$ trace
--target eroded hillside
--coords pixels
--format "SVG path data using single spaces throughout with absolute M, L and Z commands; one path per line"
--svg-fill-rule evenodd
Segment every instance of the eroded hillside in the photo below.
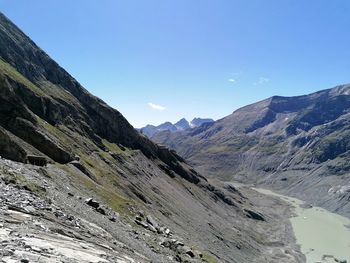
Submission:
M 156 136 L 153 140 L 174 149 L 200 171 L 209 176 L 219 178 L 223 180 L 235 180 L 251 183 L 256 183 L 277 189 L 310 202 L 350 217 L 350 185 L 349 168 L 350 146 L 349 134 L 350 126 L 350 85 L 344 85 L 308 95 L 295 97 L 273 97 L 237 110 L 230 115 L 214 123 L 188 132 L 168 133 L 164 132 Z
M 209 182 L 173 151 L 155 144 L 137 132 L 120 113 L 92 95 L 4 16 L 0 16 L 0 155 L 5 158 L 0 160 L 1 187 L 0 194 L 1 206 L 0 251 L 4 262 L 14 260 L 48 262 L 53 259 L 63 262 L 87 262 L 93 258 L 97 262 L 279 262 L 303 262 L 304 258 L 297 247 L 286 216 L 290 212 L 288 207 L 281 209 L 286 215 L 267 209 L 262 211 L 248 198 L 232 186 Z M 25 163 L 36 156 L 49 162 L 43 167 Z M 71 250 L 79 252 L 77 257 Z

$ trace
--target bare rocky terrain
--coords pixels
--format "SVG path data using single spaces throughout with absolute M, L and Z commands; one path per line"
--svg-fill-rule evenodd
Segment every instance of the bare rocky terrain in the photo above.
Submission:
M 163 132 L 151 138 L 156 142 L 174 149 L 200 172 L 206 176 L 227 181 L 232 180 L 248 183 L 252 183 L 279 191 L 290 196 L 294 196 L 337 213 L 350 217 L 350 180 L 349 167 L 350 145 L 349 133 L 350 127 L 350 85 L 342 85 L 337 87 L 302 96 L 292 97 L 283 97 L 277 96 L 240 108 L 228 116 L 211 124 L 205 125 L 189 131 L 171 133 Z
M 263 221 L 247 217 L 241 218 L 237 216 L 235 211 L 226 211 L 227 215 L 215 216 L 214 212 L 220 212 L 221 209 L 211 209 L 213 214 L 208 215 L 193 204 L 191 208 L 200 215 L 183 214 L 179 213 L 171 220 L 162 220 L 157 213 L 151 213 L 147 210 L 136 210 L 135 206 L 130 206 L 130 213 L 125 215 L 117 213 L 104 203 L 91 198 L 91 192 L 87 189 L 80 189 L 64 171 L 50 165 L 45 168 L 22 164 L 2 159 L 1 163 L 0 199 L 1 203 L 0 224 L 0 252 L 3 262 L 64 262 L 244 262 L 249 257 L 249 262 L 305 262 L 303 257 L 296 245 L 288 218 L 290 214 L 290 207 L 278 199 L 267 197 L 248 189 L 246 191 L 250 201 L 257 204 L 263 213 Z M 233 243 L 239 252 L 230 256 Z M 234 186 L 217 183 L 226 188 L 235 189 Z M 201 223 L 208 226 L 201 227 Z
M 288 218 L 290 214 L 289 206 L 271 198 L 264 199 L 250 192 L 246 195 L 232 186 L 209 180 L 199 173 L 174 151 L 158 145 L 136 131 L 120 113 L 92 95 L 11 22 L 0 13 L 0 157 L 0 253 L 2 262 L 213 262 L 243 263 L 248 262 L 305 262 L 304 258 L 295 242 Z

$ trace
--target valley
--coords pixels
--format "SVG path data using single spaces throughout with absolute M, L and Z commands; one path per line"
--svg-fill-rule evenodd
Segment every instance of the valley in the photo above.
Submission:
M 181 262 L 192 263 L 248 263 L 252 262 L 287 263 L 305 262 L 305 258 L 296 242 L 288 216 L 291 212 L 291 207 L 273 198 L 260 198 L 254 193 L 243 192 L 219 181 L 213 181 L 200 173 L 175 151 L 156 144 L 135 129 L 121 113 L 90 93 L 75 79 L 52 59 L 15 25 L 0 13 L 0 227 L 0 253 L 2 262 L 63 262 L 75 263 L 86 262 L 151 263 Z
M 225 181 L 231 180 L 247 184 L 253 183 L 262 187 L 274 190 L 285 195 L 297 198 L 350 218 L 350 180 L 348 167 L 350 152 L 349 142 L 350 118 L 349 110 L 350 106 L 350 85 L 341 85 L 333 88 L 306 95 L 294 97 L 285 97 L 275 96 L 241 108 L 214 123 L 186 131 L 172 133 L 162 132 L 152 138 L 156 142 L 175 150 L 200 172 L 208 178 L 218 178 Z
M 347 167 L 350 152 L 348 135 L 350 118 L 349 111 L 350 106 L 349 85 L 342 85 L 330 89 L 299 97 L 282 97 L 276 96 L 239 109 L 228 116 L 213 123 L 185 131 L 169 132 L 163 131 L 152 137 L 154 141 L 175 150 L 205 176 L 234 183 L 243 192 L 247 193 L 246 185 L 250 185 L 263 194 L 272 195 L 291 204 L 294 216 L 290 218 L 295 236 L 308 263 L 323 262 L 349 262 L 350 240 L 349 224 L 350 212 L 350 179 Z
M 144 39 L 130 43 L 122 49 L 112 45 L 106 57 L 121 64 L 111 64 L 103 80 L 96 81 L 94 90 L 107 89 L 100 93 L 119 100 L 110 100 L 111 105 L 121 105 L 116 109 L 91 93 L 5 15 L 0 12 L 0 263 L 103 263 L 350 263 L 350 84 L 345 84 L 299 96 L 273 96 L 231 111 L 226 106 L 236 105 L 227 94 L 243 80 L 246 86 L 264 89 L 271 78 L 254 76 L 255 83 L 241 71 L 233 73 L 226 80 L 228 89 L 223 94 L 216 86 L 225 86 L 222 80 L 210 80 L 210 73 L 223 79 L 223 72 L 206 72 L 205 56 L 199 53 L 195 57 L 203 61 L 202 68 L 189 63 L 185 76 L 172 78 L 173 70 L 184 68 L 184 61 L 171 61 L 163 51 L 163 47 L 151 45 L 171 67 L 161 67 L 150 52 L 132 52 L 132 58 L 122 56 L 137 44 L 147 45 L 148 35 L 141 33 Z M 135 128 L 122 113 L 128 108 L 140 125 Z M 197 116 L 217 116 L 219 110 L 232 113 L 218 120 Z M 167 85 L 152 85 L 155 78 L 162 73 L 161 79 L 169 78 Z M 191 68 L 196 68 L 196 74 L 204 83 L 191 82 Z M 176 86 L 182 99 L 165 92 Z M 170 52 L 185 60 L 191 53 Z M 97 72 L 102 65 L 92 64 L 89 72 Z M 131 61 L 135 61 L 133 70 L 123 66 Z M 152 123 L 159 119 L 159 125 L 145 125 L 146 118 Z M 135 63 L 140 58 L 147 58 L 147 64 Z M 168 107 L 162 99 L 167 99 L 169 104 L 180 103 L 174 107 Z M 176 42 L 183 38 L 176 38 L 171 47 L 183 46 Z M 165 36 L 159 37 L 154 31 L 152 36 L 160 42 Z M 106 84 L 110 79 L 114 80 L 113 90 Z M 143 88 L 134 93 L 131 84 Z M 178 105 L 187 105 L 191 112 L 181 109 Z M 204 52 L 210 49 L 194 47 L 194 50 Z M 127 76 L 132 82 L 125 83 L 121 79 Z M 205 106 L 199 101 L 206 93 Z M 214 52 L 220 51 L 217 45 L 212 45 Z M 144 109 L 135 110 L 142 102 Z M 114 34 L 102 31 L 109 37 Z M 137 25 L 133 12 L 132 21 Z M 201 45 L 208 41 L 201 38 Z M 199 90 L 191 90 L 191 84 Z M 194 31 L 187 38 L 195 36 Z

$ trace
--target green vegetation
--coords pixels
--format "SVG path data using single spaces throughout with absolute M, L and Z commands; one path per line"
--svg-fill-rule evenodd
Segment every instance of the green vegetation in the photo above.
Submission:
M 0 60 L 0 75 L 6 75 L 12 79 L 22 84 L 31 90 L 38 95 L 41 96 L 45 97 L 46 96 L 44 92 L 29 80 L 21 74 L 13 67 L 12 66 L 1 59 Z
M 80 157 L 86 155 L 86 152 L 90 152 L 94 151 L 98 149 L 96 145 L 88 138 L 83 136 L 76 132 L 69 129 L 63 125 L 54 126 L 38 117 L 37 120 L 40 126 L 45 130 L 51 135 L 57 138 L 61 145 L 68 149 L 73 153 L 80 156 Z M 80 147 L 75 147 L 78 145 Z
M 28 181 L 25 177 L 25 176 L 17 174 L 8 174 L 4 176 L 3 179 L 6 183 L 9 183 L 14 184 L 29 191 L 37 194 L 41 196 L 45 195 L 46 191 L 44 187 L 39 186 L 32 182 Z
M 18 82 L 22 84 L 36 94 L 43 97 L 51 96 L 51 97 L 60 99 L 67 102 L 75 105 L 76 106 L 80 104 L 78 100 L 70 93 L 62 88 L 47 81 L 42 81 L 35 84 L 29 80 L 9 64 L 4 61 L 0 58 L 0 75 L 4 76 L 5 75 Z
M 79 156 L 81 164 L 83 165 L 95 176 L 98 183 L 95 182 L 88 177 L 76 172 L 67 165 L 61 165 L 57 164 L 59 168 L 63 169 L 65 171 L 70 175 L 77 185 L 81 185 L 86 189 L 95 193 L 103 201 L 115 211 L 121 214 L 127 214 L 128 212 L 127 208 L 131 201 L 117 194 L 117 189 L 113 189 L 113 183 L 117 180 L 115 172 L 108 166 L 104 163 L 103 158 L 113 161 L 114 160 L 110 154 L 100 149 L 88 138 L 82 136 L 76 132 L 70 130 L 64 126 L 54 126 L 39 118 L 38 119 L 39 125 L 50 134 L 54 136 L 64 145 L 68 148 L 75 154 Z M 119 146 L 106 140 L 102 140 L 105 147 L 114 153 L 123 154 L 127 153 L 128 150 L 123 151 Z
M 73 152 L 73 148 L 72 148 L 75 142 L 73 138 L 69 136 L 64 132 L 59 129 L 59 127 L 54 126 L 50 124 L 44 120 L 38 117 L 37 116 L 37 121 L 40 127 L 48 133 L 49 135 L 54 136 L 61 145 L 61 146 L 65 146 L 66 149 L 70 149 L 71 152 Z
M 115 191 L 111 191 L 104 188 L 98 188 L 96 192 L 101 198 L 104 202 L 110 206 L 110 208 L 119 213 L 123 214 L 127 214 L 128 212 L 127 207 L 130 205 L 131 201 L 122 197 L 114 192 Z
M 117 212 L 121 214 L 128 214 L 130 213 L 127 209 L 128 206 L 134 202 L 122 196 L 117 193 L 115 189 L 111 189 L 112 184 L 108 184 L 105 180 L 104 185 L 100 185 L 96 183 L 92 180 L 86 176 L 84 176 L 79 173 L 77 173 L 68 166 L 66 165 L 56 164 L 60 169 L 64 170 L 67 174 L 71 175 L 71 177 L 75 183 L 81 187 L 81 186 L 87 190 L 91 191 L 103 201 L 112 209 Z
M 104 139 L 102 139 L 102 142 L 105 147 L 110 151 L 114 153 L 120 154 L 124 153 L 128 153 L 128 149 L 122 150 L 117 144 L 109 142 L 108 140 Z
M 211 263 L 218 263 L 218 261 L 212 256 L 208 254 L 203 253 L 203 257 L 202 258 L 204 262 Z
M 40 81 L 39 83 L 38 81 L 38 85 L 45 93 L 46 94 L 50 96 L 50 97 L 60 99 L 68 103 L 72 104 L 76 106 L 80 105 L 79 101 L 69 92 L 60 86 L 58 86 L 48 81 Z

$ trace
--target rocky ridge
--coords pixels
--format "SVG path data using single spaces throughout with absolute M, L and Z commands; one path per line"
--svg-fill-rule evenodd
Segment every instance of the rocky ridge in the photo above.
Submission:
M 193 130 L 174 133 L 163 132 L 152 138 L 155 142 L 163 144 L 175 150 L 206 176 L 218 178 L 225 180 L 234 180 L 246 183 L 253 183 L 280 191 L 291 196 L 295 196 L 318 206 L 322 206 L 330 210 L 350 217 L 350 194 L 348 190 L 350 183 L 348 162 L 350 154 L 349 140 L 350 118 L 350 85 L 342 85 L 334 88 L 303 96 L 291 97 L 284 97 L 276 96 L 247 106 L 237 110 L 230 115 L 210 125 L 202 126 Z
M 200 118 L 195 118 L 190 122 L 188 121 L 184 118 L 183 118 L 174 124 L 170 122 L 166 122 L 157 126 L 152 125 L 148 125 L 144 127 L 139 129 L 140 132 L 145 135 L 149 138 L 151 138 L 164 131 L 171 132 L 181 131 L 188 130 L 198 127 L 204 124 L 214 123 L 214 120 L 207 118 L 206 119 Z

